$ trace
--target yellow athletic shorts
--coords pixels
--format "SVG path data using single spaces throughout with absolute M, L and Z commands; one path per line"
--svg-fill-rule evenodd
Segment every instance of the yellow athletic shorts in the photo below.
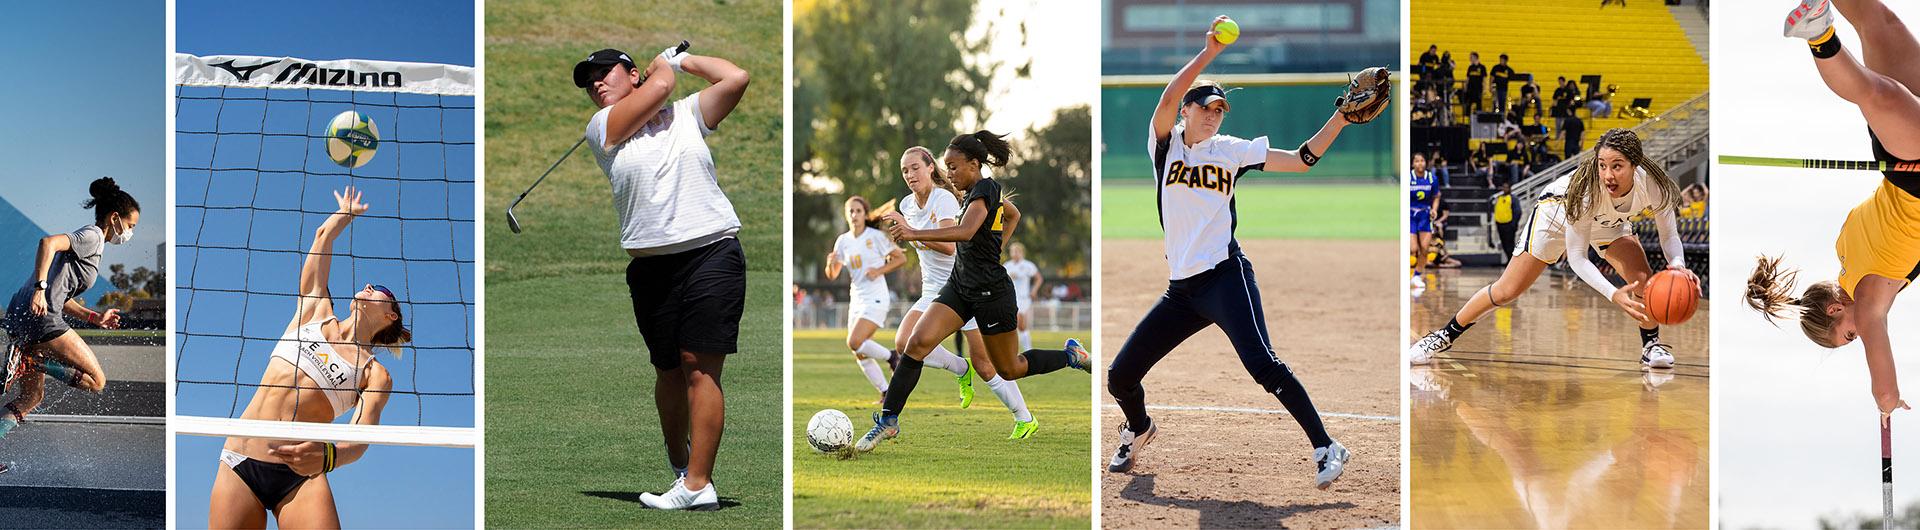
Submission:
M 1840 286 L 1851 296 L 1859 281 L 1868 274 L 1911 282 L 1916 272 L 1920 272 L 1920 200 L 1884 179 L 1873 195 L 1851 211 L 1836 241 L 1836 251 L 1842 267 L 1839 279 Z

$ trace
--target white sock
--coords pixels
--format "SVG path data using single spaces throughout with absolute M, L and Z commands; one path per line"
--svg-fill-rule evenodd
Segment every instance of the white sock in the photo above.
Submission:
M 965 375 L 967 370 L 967 361 L 950 352 L 942 346 L 936 346 L 923 361 L 928 366 L 944 369 L 959 377 Z
M 1029 331 L 1018 331 L 1019 344 L 1022 351 L 1031 350 L 1032 348 L 1031 336 Z
M 1016 421 L 1027 422 L 1033 421 L 1033 417 L 1029 411 L 1023 396 L 1016 382 L 1007 380 L 997 375 L 985 383 L 992 391 L 1014 415 Z
M 885 362 L 890 361 L 893 354 L 891 351 L 873 340 L 869 339 L 862 344 L 856 353 L 857 353 L 869 359 Z
M 883 393 L 887 391 L 888 380 L 882 372 L 878 363 L 872 359 L 858 359 L 857 363 L 862 369 L 866 377 L 876 390 Z

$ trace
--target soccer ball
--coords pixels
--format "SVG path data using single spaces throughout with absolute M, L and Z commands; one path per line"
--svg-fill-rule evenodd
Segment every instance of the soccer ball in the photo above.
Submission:
M 853 441 L 853 424 L 845 413 L 835 409 L 827 409 L 818 412 L 810 419 L 807 429 L 808 443 L 816 452 L 830 454 L 844 451 Z
M 376 125 L 366 116 L 356 111 L 348 110 L 337 115 L 330 121 L 325 134 L 326 138 L 327 154 L 332 161 L 342 166 L 357 168 L 362 166 L 372 159 L 376 152 L 379 141 L 379 135 Z

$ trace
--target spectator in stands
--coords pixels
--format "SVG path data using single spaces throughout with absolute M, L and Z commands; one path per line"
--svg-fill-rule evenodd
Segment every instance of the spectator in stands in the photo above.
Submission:
M 1436 149 L 1432 151 L 1428 158 L 1428 165 L 1435 177 L 1442 187 L 1451 186 L 1450 177 L 1450 170 L 1448 166 L 1448 161 L 1442 156 L 1440 151 Z
M 1433 222 L 1434 235 L 1432 239 L 1430 249 L 1433 254 L 1432 263 L 1435 268 L 1459 268 L 1463 264 L 1457 259 L 1452 257 L 1447 244 L 1445 228 L 1450 218 L 1450 207 L 1443 202 L 1439 206 Z
M 1493 219 L 1498 237 L 1503 263 L 1512 256 L 1516 245 L 1516 237 L 1518 222 L 1514 209 L 1513 197 L 1509 183 L 1503 183 L 1497 188 L 1498 192 L 1492 197 L 1493 209 Z
M 1516 105 L 1521 119 L 1516 121 L 1523 123 L 1524 118 L 1530 109 L 1537 125 L 1542 124 L 1541 93 L 1541 86 L 1530 77 L 1521 89 L 1520 102 Z
M 1611 93 L 1602 93 L 1587 102 L 1586 106 L 1592 117 L 1597 118 L 1610 118 L 1613 111 L 1613 107 L 1611 101 Z
M 1411 126 L 1426 127 L 1436 125 L 1436 115 L 1443 111 L 1444 102 L 1434 102 L 1431 89 L 1420 85 L 1414 92 L 1412 106 L 1410 114 Z
M 1490 71 L 1493 83 L 1494 111 L 1504 113 L 1508 110 L 1508 85 L 1515 71 L 1508 65 L 1508 56 L 1504 53 L 1499 56 L 1499 62 Z
M 1552 112 L 1552 116 L 1557 118 L 1557 122 L 1576 115 L 1575 109 L 1579 108 L 1581 95 L 1577 82 L 1568 80 L 1564 77 L 1560 77 L 1559 82 L 1553 95 L 1554 105 Z M 1556 123 L 1556 128 L 1565 128 L 1564 124 Z
M 1585 124 L 1577 115 L 1571 115 L 1561 119 L 1561 128 L 1555 132 L 1557 137 L 1564 137 L 1563 160 L 1574 158 L 1583 148 L 1582 140 Z
M 1481 63 L 1477 52 L 1471 52 L 1469 65 L 1466 72 L 1467 78 L 1466 86 L 1460 97 L 1464 119 L 1470 123 L 1472 117 L 1476 111 L 1482 109 L 1482 101 L 1485 87 L 1484 82 L 1487 75 L 1487 67 Z
M 1434 120 L 1434 125 L 1441 127 L 1448 127 L 1454 124 L 1448 97 L 1440 87 L 1430 85 L 1427 89 L 1429 102 L 1431 101 L 1435 111 Z
M 1682 192 L 1683 206 L 1682 211 L 1682 218 L 1695 219 L 1706 218 L 1709 193 L 1707 186 L 1703 183 L 1696 182 L 1685 187 Z
M 1485 150 L 1485 146 L 1483 142 L 1478 148 L 1473 150 L 1467 158 L 1466 169 L 1468 177 L 1477 177 L 1485 179 L 1489 188 L 1496 188 L 1490 166 L 1489 157 Z
M 1437 46 L 1437 44 L 1430 44 L 1429 48 L 1420 56 L 1418 66 L 1419 82 L 1424 85 L 1430 85 L 1435 81 L 1434 77 L 1440 65 L 1440 61 Z
M 1436 84 L 1436 91 L 1441 97 L 1443 104 L 1452 100 L 1451 94 L 1455 93 L 1454 84 L 1456 63 L 1451 57 L 1451 51 L 1444 51 L 1441 55 L 1438 66 L 1435 72 Z

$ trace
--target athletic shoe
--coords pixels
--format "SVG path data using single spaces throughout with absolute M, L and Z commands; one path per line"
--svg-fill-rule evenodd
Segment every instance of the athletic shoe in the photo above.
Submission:
M 1019 440 L 1029 438 L 1037 431 L 1038 427 L 1037 418 L 1036 420 L 1023 422 L 1016 420 L 1016 424 L 1011 434 L 1007 439 L 1012 440 Z
M 1413 365 L 1423 365 L 1432 363 L 1435 355 L 1447 351 L 1451 348 L 1451 340 L 1441 331 L 1436 330 L 1426 335 L 1406 350 L 1408 361 Z
M 663 494 L 642 493 L 639 497 L 640 502 L 649 508 L 665 510 L 680 510 L 703 511 L 715 510 L 719 508 L 717 489 L 711 481 L 703 490 L 691 491 L 686 488 L 684 477 L 675 480 L 671 489 Z
M 1648 368 L 1672 368 L 1675 362 L 1674 358 L 1667 345 L 1656 343 L 1651 343 L 1643 346 L 1643 355 L 1641 360 L 1644 366 Z
M 1316 483 L 1318 489 L 1327 490 L 1343 473 L 1345 463 L 1351 458 L 1351 454 L 1343 445 L 1336 441 L 1328 446 L 1314 449 L 1314 459 L 1318 467 Z
M 963 358 L 963 361 L 967 363 L 967 369 L 965 373 L 957 376 L 961 397 L 960 404 L 960 408 L 964 409 L 969 408 L 974 399 L 975 391 L 973 383 L 976 373 L 970 359 Z
M 1091 366 L 1090 356 L 1086 349 L 1075 339 L 1069 338 L 1066 343 L 1065 348 L 1069 354 L 1068 363 L 1069 367 L 1080 370 L 1084 372 L 1091 373 Z
M 889 421 L 878 412 L 872 414 L 875 426 L 855 443 L 855 449 L 859 452 L 869 452 L 876 448 L 880 442 L 897 436 L 899 431 L 897 417 Z
M 1130 471 L 1138 460 L 1139 451 L 1151 442 L 1157 432 L 1157 423 L 1150 423 L 1146 432 L 1136 435 L 1124 422 L 1120 428 L 1120 444 L 1111 460 L 1107 471 L 1117 473 L 1124 473 Z
M 0 394 L 10 390 L 12 385 L 25 370 L 25 358 L 18 344 L 8 341 L 4 348 L 4 358 L 0 360 Z
M 1412 275 L 1409 283 L 1413 290 L 1418 291 L 1423 290 L 1427 287 L 1426 283 L 1419 273 Z
M 1670 371 L 1656 371 L 1648 370 L 1643 372 L 1643 388 L 1649 392 L 1657 392 L 1659 387 L 1673 380 L 1674 374 Z
M 1832 27 L 1832 11 L 1829 0 L 1804 0 L 1786 17 L 1783 31 L 1783 35 L 1787 37 L 1810 40 L 1824 36 Z

